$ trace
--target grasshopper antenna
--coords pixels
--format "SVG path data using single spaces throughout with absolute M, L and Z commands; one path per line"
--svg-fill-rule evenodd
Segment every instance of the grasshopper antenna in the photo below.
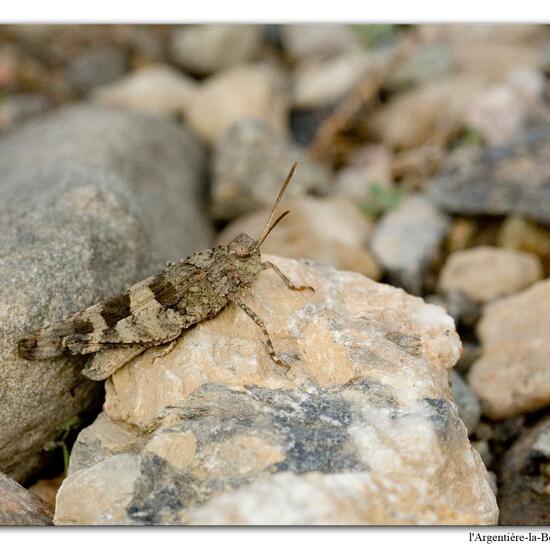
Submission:
M 269 217 L 261 234 L 258 240 L 258 249 L 270 233 L 274 228 L 290 211 L 286 211 L 277 218 L 275 222 L 271 223 L 273 219 L 275 212 L 293 176 L 295 169 L 297 165 L 297 162 L 294 162 L 287 176 L 282 185 Z

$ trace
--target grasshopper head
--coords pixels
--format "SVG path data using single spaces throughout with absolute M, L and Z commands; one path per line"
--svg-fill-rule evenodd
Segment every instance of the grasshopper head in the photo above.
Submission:
M 228 246 L 230 254 L 234 255 L 238 258 L 246 258 L 250 257 L 259 251 L 259 247 L 257 242 L 245 233 L 241 233 L 234 238 L 229 244 Z

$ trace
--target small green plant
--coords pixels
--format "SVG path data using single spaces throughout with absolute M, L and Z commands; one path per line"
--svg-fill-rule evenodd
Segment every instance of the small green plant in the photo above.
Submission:
M 62 452 L 65 476 L 67 475 L 69 463 L 69 455 L 68 440 L 71 435 L 80 428 L 83 421 L 78 415 L 72 417 L 66 422 L 58 428 L 55 440 L 47 442 L 44 446 L 43 449 L 48 452 L 53 451 L 56 449 L 60 448 Z
M 384 187 L 377 183 L 372 183 L 369 187 L 369 197 L 367 201 L 361 205 L 362 212 L 371 217 L 378 217 L 395 208 L 399 205 L 405 194 L 405 191 L 397 187 Z
M 484 141 L 482 134 L 476 130 L 470 127 L 466 127 L 460 135 L 449 145 L 449 149 L 453 150 L 460 147 L 465 146 L 481 145 Z

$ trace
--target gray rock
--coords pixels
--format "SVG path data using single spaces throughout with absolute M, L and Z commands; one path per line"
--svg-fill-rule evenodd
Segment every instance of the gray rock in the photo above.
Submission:
M 234 124 L 224 135 L 216 147 L 214 154 L 214 170 L 211 193 L 212 213 L 215 218 L 227 220 L 260 208 L 272 206 L 277 193 L 293 162 L 297 161 L 298 165 L 292 182 L 287 191 L 287 198 L 305 193 L 326 194 L 330 184 L 328 172 L 321 166 L 307 159 L 305 152 L 290 144 L 259 120 L 247 119 Z
M 480 456 L 471 448 L 464 425 L 459 419 L 448 381 L 448 371 L 459 357 L 461 344 L 451 318 L 442 310 L 389 285 L 378 284 L 356 273 L 340 271 L 325 265 L 268 256 L 294 282 L 313 285 L 315 292 L 291 292 L 271 270 L 265 270 L 247 295 L 247 304 L 262 317 L 271 335 L 275 349 L 292 363 L 289 373 L 277 367 L 265 351 L 260 332 L 247 315 L 234 305 L 190 330 L 162 358 L 152 349 L 118 371 L 107 383 L 104 413 L 81 433 L 72 453 L 70 472 L 57 494 L 55 524 L 265 524 L 476 524 L 496 522 L 498 511 Z
M 17 125 L 33 117 L 43 113 L 53 107 L 53 103 L 47 96 L 36 93 L 24 93 L 26 94 L 11 95 L 5 98 L 0 101 L 0 132 L 10 130 Z
M 422 289 L 424 275 L 431 262 L 437 257 L 440 245 L 450 226 L 450 220 L 427 197 L 418 193 L 407 198 L 395 209 L 386 214 L 377 225 L 372 235 L 370 248 L 383 267 L 387 269 L 391 282 L 414 294 L 420 294 Z
M 498 215 L 515 213 L 546 223 L 550 223 L 550 125 L 529 129 L 515 142 L 506 146 L 479 148 L 475 147 L 459 149 L 449 157 L 442 171 L 430 187 L 429 194 L 441 207 L 449 211 L 464 214 L 483 214 Z
M 78 55 L 70 64 L 68 77 L 77 91 L 78 92 L 84 94 L 98 86 L 107 84 L 120 78 L 124 74 L 126 66 L 126 58 L 123 52 L 113 47 L 104 47 L 90 50 Z
M 533 427 L 525 431 L 504 456 L 500 469 L 499 482 L 499 501 L 500 515 L 499 522 L 504 525 L 542 525 L 547 526 L 550 522 L 550 453 L 546 442 L 550 437 L 550 417 L 546 416 Z
M 172 54 L 175 60 L 182 68 L 191 73 L 199 75 L 209 75 L 215 72 L 255 60 L 258 56 L 262 45 L 263 25 L 209 24 L 211 25 L 189 25 L 177 28 L 172 32 L 171 41 Z
M 450 380 L 454 398 L 457 405 L 459 416 L 464 423 L 467 429 L 469 434 L 473 433 L 477 427 L 481 416 L 481 405 L 479 400 L 462 378 L 454 369 L 450 374 Z
M 166 260 L 178 258 L 210 244 L 211 230 L 199 211 L 198 190 L 203 163 L 203 152 L 196 140 L 187 130 L 170 123 L 140 114 L 85 106 L 79 106 L 58 112 L 26 126 L 0 141 L 0 302 L 0 469 L 18 479 L 23 479 L 42 465 L 42 445 L 56 438 L 59 430 L 70 418 L 87 409 L 97 397 L 101 387 L 85 380 L 76 367 L 83 365 L 79 357 L 38 362 L 23 361 L 15 355 L 16 341 L 22 334 L 58 320 L 128 286 L 159 269 Z

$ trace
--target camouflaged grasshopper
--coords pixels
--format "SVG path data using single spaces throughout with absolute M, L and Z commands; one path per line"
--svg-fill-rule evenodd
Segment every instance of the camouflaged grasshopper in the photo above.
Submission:
M 291 179 L 296 166 L 295 162 L 282 185 L 261 236 L 256 240 L 243 233 L 238 235 L 228 244 L 197 252 L 169 266 L 161 272 L 138 283 L 123 292 L 73 315 L 53 326 L 43 328 L 21 339 L 18 344 L 19 356 L 28 359 L 46 359 L 65 354 L 94 354 L 82 372 L 93 381 L 106 379 L 131 359 L 151 347 L 175 341 L 184 330 L 200 322 L 215 317 L 229 302 L 238 305 L 262 330 L 265 347 L 274 362 L 287 369 L 291 368 L 275 352 L 264 322 L 243 302 L 242 295 L 258 278 L 263 269 L 272 268 L 291 290 L 314 289 L 307 286 L 295 286 L 272 262 L 262 262 L 260 247 L 272 230 L 290 211 L 285 211 L 273 221 L 276 209 Z

